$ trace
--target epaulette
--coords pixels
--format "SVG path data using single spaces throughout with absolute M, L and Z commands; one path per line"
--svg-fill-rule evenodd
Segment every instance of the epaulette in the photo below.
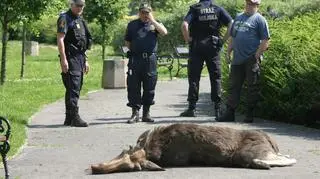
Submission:
M 62 16 L 66 14 L 68 12 L 66 11 L 60 11 L 59 16 Z

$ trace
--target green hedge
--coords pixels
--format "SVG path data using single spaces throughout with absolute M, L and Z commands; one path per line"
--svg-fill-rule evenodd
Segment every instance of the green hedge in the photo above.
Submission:
M 317 12 L 294 17 L 292 20 L 286 19 L 279 21 L 271 21 L 269 22 L 271 33 L 271 43 L 270 48 L 266 53 L 265 59 L 263 62 L 263 72 L 262 76 L 263 80 L 262 93 L 263 101 L 260 105 L 261 109 L 260 114 L 277 120 L 287 121 L 295 123 L 303 123 L 304 116 L 312 104 L 319 100 L 320 94 L 320 28 L 320 13 Z

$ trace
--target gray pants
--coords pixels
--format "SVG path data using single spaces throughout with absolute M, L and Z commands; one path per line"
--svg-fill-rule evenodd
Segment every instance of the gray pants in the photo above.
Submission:
M 229 79 L 230 77 L 229 95 L 227 100 L 227 105 L 233 109 L 235 109 L 238 105 L 240 101 L 240 97 L 242 86 L 245 80 L 246 80 L 247 88 L 247 107 L 250 111 L 251 110 L 255 107 L 260 97 L 260 60 L 256 60 L 254 56 L 251 56 L 246 62 L 246 63 L 239 65 L 232 65 Z

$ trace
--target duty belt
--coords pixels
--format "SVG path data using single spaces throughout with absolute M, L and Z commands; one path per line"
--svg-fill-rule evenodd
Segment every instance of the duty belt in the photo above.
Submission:
M 142 53 L 133 53 L 133 56 L 139 56 L 140 58 L 140 56 L 145 59 L 145 58 L 149 58 L 151 55 L 155 55 L 157 53 L 151 52 L 152 53 L 148 52 L 144 52 Z

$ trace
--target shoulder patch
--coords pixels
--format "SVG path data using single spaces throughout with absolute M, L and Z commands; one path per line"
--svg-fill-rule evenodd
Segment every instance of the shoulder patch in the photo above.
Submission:
M 66 33 L 68 28 L 67 25 L 67 19 L 65 14 L 62 14 L 59 18 L 57 22 L 57 29 L 59 30 L 56 30 L 60 33 Z
M 65 28 L 65 26 L 66 22 L 63 20 L 62 19 L 59 23 L 59 28 Z

